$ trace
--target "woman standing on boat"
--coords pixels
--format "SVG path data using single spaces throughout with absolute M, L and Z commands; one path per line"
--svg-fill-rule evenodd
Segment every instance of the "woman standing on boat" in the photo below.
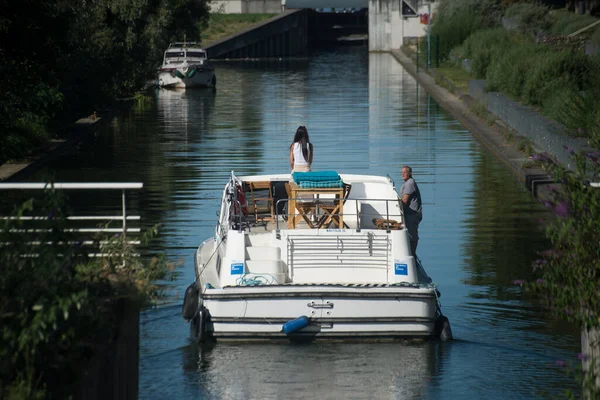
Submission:
M 313 146 L 310 142 L 308 132 L 305 126 L 299 126 L 295 134 L 294 139 L 289 151 L 290 159 L 290 165 L 292 172 L 306 172 L 311 171 L 311 166 L 313 159 Z

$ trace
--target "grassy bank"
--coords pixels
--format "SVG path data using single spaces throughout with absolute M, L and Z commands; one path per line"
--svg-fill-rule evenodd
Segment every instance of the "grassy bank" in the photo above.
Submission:
M 209 18 L 207 28 L 202 32 L 201 36 L 203 45 L 207 47 L 211 43 L 246 29 L 257 23 L 266 20 L 278 14 L 232 14 L 212 13 Z
M 500 91 L 520 102 L 532 106 L 546 116 L 563 124 L 573 136 L 589 137 L 600 117 L 595 101 L 600 90 L 600 83 L 597 78 L 600 66 L 598 58 L 585 55 L 583 46 L 586 41 L 592 43 L 600 33 L 600 25 L 593 26 L 579 36 L 570 37 L 566 35 L 597 20 L 596 18 L 559 11 L 551 11 L 544 7 L 528 3 L 520 3 L 507 9 L 494 20 L 490 20 L 477 24 L 459 13 L 443 16 L 432 25 L 433 37 L 451 32 L 453 27 L 469 25 L 470 29 L 457 37 L 446 36 L 441 51 L 442 55 L 447 61 L 442 63 L 445 75 L 453 76 L 457 81 L 454 85 L 465 87 L 467 79 L 485 79 L 487 91 Z M 470 74 L 461 73 L 463 60 L 470 64 Z M 503 29 L 502 22 L 507 18 L 511 19 L 512 29 Z M 497 12 L 495 3 L 490 0 L 490 8 Z M 442 11 L 450 6 L 441 7 Z
M 583 51 L 586 43 L 597 43 L 600 36 L 600 25 L 591 25 L 599 20 L 591 16 L 550 10 L 539 3 L 524 2 L 508 2 L 496 0 L 442 0 L 432 24 L 432 36 L 441 36 L 440 54 L 445 61 L 442 73 L 456 86 L 468 79 L 485 79 L 486 90 L 502 92 L 515 100 L 533 107 L 547 116 L 563 124 L 573 135 L 586 137 L 590 149 L 578 153 L 568 148 L 573 161 L 572 171 L 554 162 L 547 154 L 531 154 L 532 159 L 544 167 L 560 189 L 554 190 L 550 199 L 543 204 L 557 216 L 545 229 L 553 247 L 540 253 L 533 267 L 535 278 L 528 282 L 518 278 L 514 283 L 540 295 L 553 315 L 578 325 L 586 337 L 594 337 L 600 329 L 600 314 L 597 307 L 600 302 L 600 252 L 594 244 L 600 240 L 600 191 L 588 182 L 600 181 L 600 151 L 592 149 L 600 149 L 600 108 L 596 105 L 600 94 L 600 55 L 590 56 Z M 583 373 L 572 373 L 581 369 L 581 365 L 570 365 L 567 372 L 581 380 L 585 398 L 600 398 L 600 343 L 594 340 L 590 346 L 584 346 L 577 357 L 583 361 Z M 469 77 L 458 71 L 466 64 L 470 65 Z M 527 143 L 522 142 L 519 146 L 530 155 Z M 575 394 L 567 393 L 567 398 L 575 398 Z M 471 109 L 476 113 L 476 107 L 483 107 L 480 103 Z

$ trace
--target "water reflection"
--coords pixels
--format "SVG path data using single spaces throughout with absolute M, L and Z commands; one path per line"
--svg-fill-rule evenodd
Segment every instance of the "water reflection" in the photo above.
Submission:
M 396 398 L 403 399 L 422 398 L 433 378 L 440 370 L 438 362 L 443 360 L 443 353 L 440 345 L 433 346 L 425 343 L 407 344 L 382 343 L 377 345 L 355 343 L 317 344 L 308 345 L 298 344 L 237 345 L 233 344 L 222 344 L 199 347 L 195 363 L 185 354 L 184 372 L 191 379 L 194 375 L 202 383 L 203 391 L 208 398 L 248 399 L 255 398 L 306 398 L 308 384 L 311 398 Z M 255 369 L 257 365 L 261 365 L 260 370 Z
M 314 54 L 310 59 L 281 62 L 217 64 L 219 83 L 216 91 L 156 91 L 154 104 L 119 116 L 103 131 L 47 168 L 60 181 L 144 181 L 145 189 L 134 205 L 148 224 L 161 223 L 163 228 L 155 247 L 166 251 L 168 258 L 184 260 L 176 280 L 170 283 L 172 297 L 161 307 L 145 311 L 141 317 L 140 398 L 290 398 L 299 397 L 348 398 L 410 398 L 453 399 L 476 398 L 537 398 L 545 389 L 555 394 L 577 386 L 553 365 L 555 359 L 574 358 L 580 339 L 569 325 L 548 318 L 536 302 L 521 295 L 509 281 L 526 275 L 537 250 L 547 245 L 535 218 L 544 212 L 499 161 L 487 154 L 460 124 L 448 115 L 389 54 L 369 54 L 365 49 L 346 48 Z M 456 341 L 449 344 L 361 343 L 317 343 L 306 346 L 261 344 L 247 345 L 218 344 L 211 348 L 198 347 L 189 339 L 189 328 L 179 315 L 184 288 L 194 279 L 193 252 L 200 242 L 213 234 L 221 191 L 232 169 L 239 174 L 289 172 L 288 148 L 297 125 L 307 125 L 315 150 L 314 169 L 335 169 L 342 173 L 388 174 L 400 185 L 400 165 L 411 164 L 424 201 L 424 218 L 420 228 L 420 255 L 429 273 L 440 286 L 444 311 L 450 318 Z

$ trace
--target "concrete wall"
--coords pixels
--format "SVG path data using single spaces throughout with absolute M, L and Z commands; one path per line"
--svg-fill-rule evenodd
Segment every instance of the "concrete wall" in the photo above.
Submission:
M 401 15 L 402 4 L 402 0 L 369 0 L 369 51 L 390 51 L 393 49 L 399 49 L 403 43 L 403 34 L 402 30 L 403 24 L 403 19 Z
M 294 56 L 305 52 L 308 39 L 307 26 L 307 10 L 295 10 L 286 12 L 253 26 L 247 30 L 218 41 L 206 47 L 209 59 L 237 59 Z
M 554 156 L 557 161 L 569 168 L 573 169 L 575 166 L 568 149 L 575 151 L 583 150 L 587 145 L 587 140 L 582 138 L 572 138 L 567 135 L 563 126 L 551 120 L 540 114 L 533 108 L 514 101 L 503 94 L 498 92 L 487 92 L 487 106 L 488 110 L 497 116 L 509 126 L 520 134 L 526 137 L 538 145 L 541 150 Z
M 354 8 L 358 9 L 363 8 L 368 8 L 369 0 L 283 0 L 286 6 L 286 9 L 295 9 L 306 8 L 310 9 L 325 8 Z
M 421 24 L 418 15 L 428 13 L 428 9 L 427 5 L 422 5 L 418 8 L 416 17 L 403 17 L 403 37 L 421 37 L 426 36 L 427 32 L 427 25 Z M 437 9 L 438 3 L 431 3 L 431 14 L 434 15 Z
M 217 0 L 209 3 L 211 12 L 214 13 L 237 14 L 243 13 L 244 14 L 261 14 L 280 13 L 282 10 L 282 0 Z

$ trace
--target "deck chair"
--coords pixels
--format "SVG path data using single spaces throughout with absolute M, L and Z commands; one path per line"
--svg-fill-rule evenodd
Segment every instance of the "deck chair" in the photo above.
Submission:
M 251 181 L 247 182 L 250 193 L 251 200 L 256 221 L 274 221 L 274 208 L 272 192 L 272 187 L 270 181 Z M 254 192 L 258 190 L 258 194 Z
M 299 213 L 310 228 L 317 228 L 318 226 L 315 222 L 311 221 L 311 216 L 316 214 L 317 204 L 314 200 L 305 200 L 297 199 L 295 202 L 295 206 L 296 210 L 291 210 L 287 209 L 289 214 L 288 218 L 295 218 L 295 211 Z M 288 198 L 292 198 L 289 183 L 286 183 L 285 186 Z M 290 204 L 288 201 L 288 205 Z
M 319 209 L 323 211 L 323 214 L 320 219 L 318 223 L 318 227 L 328 227 L 332 222 L 336 222 L 339 225 L 340 220 L 339 215 L 339 209 L 343 209 L 343 205 L 345 204 L 349 196 L 351 189 L 352 185 L 344 182 L 344 196 L 342 200 L 342 206 L 339 207 L 339 201 L 321 202 L 319 204 Z M 349 228 L 345 221 L 342 227 Z

